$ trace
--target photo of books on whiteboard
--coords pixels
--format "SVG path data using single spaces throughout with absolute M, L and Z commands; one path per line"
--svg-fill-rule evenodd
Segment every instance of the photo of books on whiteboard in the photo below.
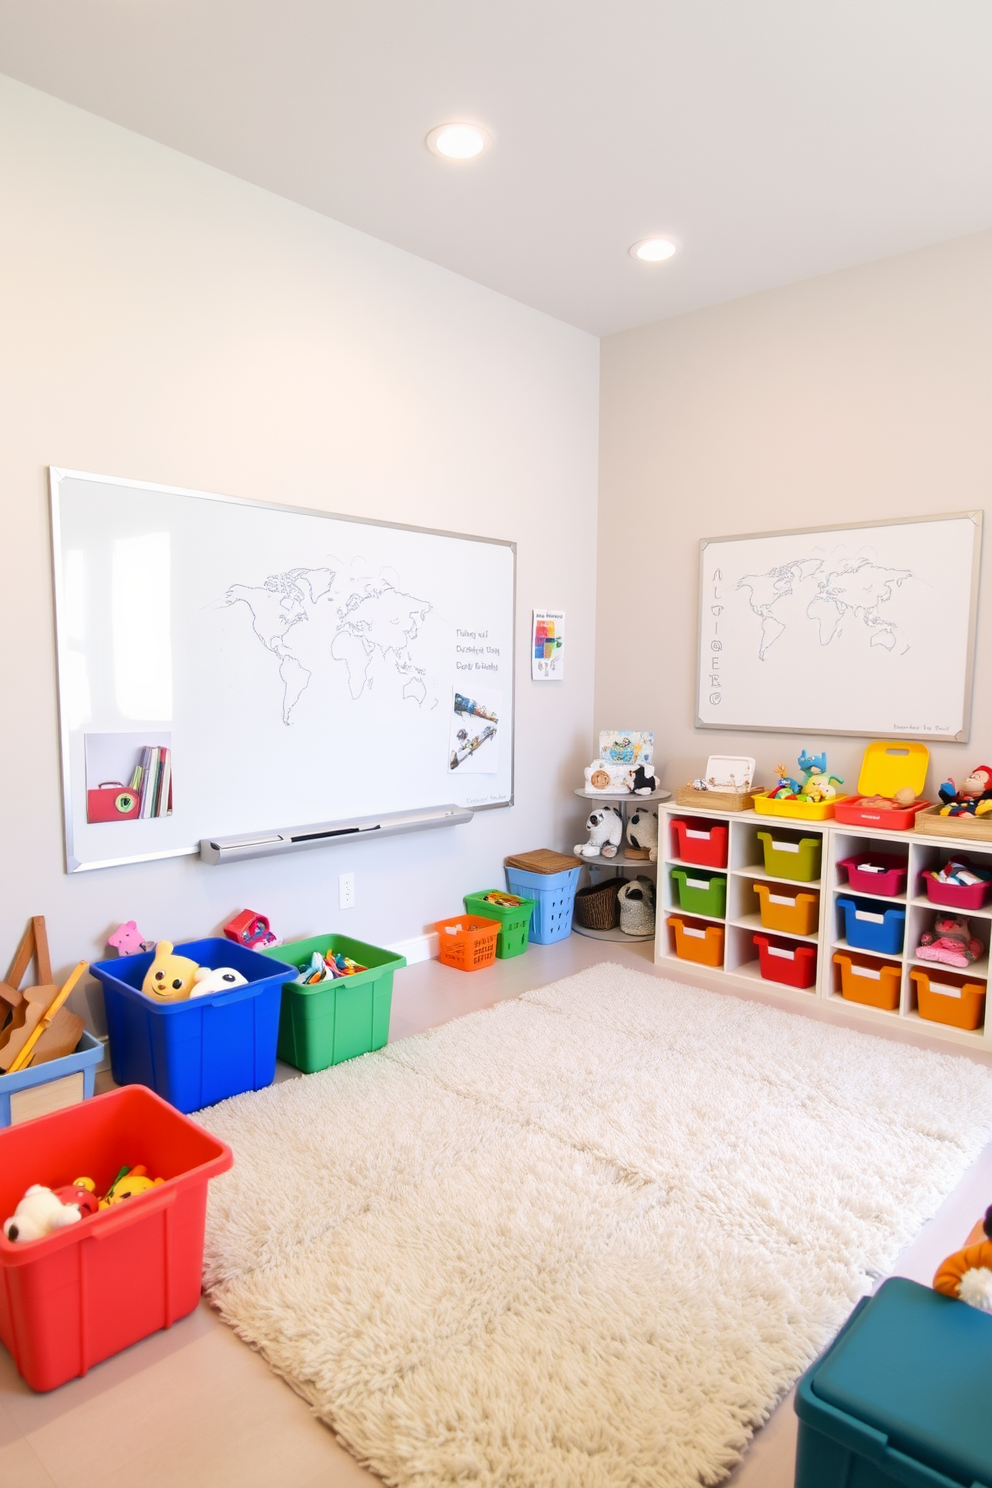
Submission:
M 152 739 L 148 734 L 110 732 L 85 734 L 84 741 L 86 784 L 86 823 L 113 823 L 168 816 L 173 812 L 173 795 L 171 733 L 156 734 Z

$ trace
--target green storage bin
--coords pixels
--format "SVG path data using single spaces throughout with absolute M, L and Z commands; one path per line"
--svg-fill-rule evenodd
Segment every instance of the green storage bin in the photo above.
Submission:
M 988 1488 L 992 1481 L 992 1415 L 988 1401 L 992 1364 L 992 1316 L 903 1278 L 889 1278 L 872 1298 L 862 1300 L 833 1344 L 810 1369 L 797 1386 L 795 1407 L 799 1420 L 795 1488 Z
M 763 845 L 765 871 L 769 876 L 810 883 L 820 878 L 822 842 L 822 836 L 797 838 L 779 830 L 757 832 L 757 838 Z
M 466 912 L 480 918 L 486 918 L 498 921 L 501 927 L 497 940 L 496 958 L 510 958 L 524 953 L 528 946 L 530 922 L 537 900 L 521 896 L 520 907 L 506 907 L 486 901 L 484 895 L 490 892 L 507 892 L 502 890 L 485 890 L 463 896 Z
M 726 875 L 717 873 L 710 874 L 699 870 L 671 869 L 670 875 L 680 908 L 690 912 L 716 917 L 724 917 L 726 912 L 726 900 L 727 880 Z
M 309 987 L 290 981 L 283 983 L 277 1049 L 278 1058 L 306 1073 L 314 1072 L 385 1046 L 388 1039 L 393 973 L 407 964 L 405 958 L 391 951 L 337 934 L 328 934 L 266 949 L 261 953 L 301 969 L 309 963 L 313 952 L 339 952 L 369 969 L 348 977 L 324 981 Z

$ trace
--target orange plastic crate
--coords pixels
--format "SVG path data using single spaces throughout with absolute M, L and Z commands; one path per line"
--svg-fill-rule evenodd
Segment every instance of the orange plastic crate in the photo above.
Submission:
M 674 931 L 676 955 L 680 958 L 710 967 L 719 967 L 723 964 L 724 927 L 673 915 L 668 917 L 667 923 Z
M 932 972 L 921 967 L 914 967 L 909 974 L 917 988 L 918 1010 L 922 1018 L 970 1031 L 979 1028 L 983 1022 L 987 984 L 979 981 L 969 981 L 965 975 L 956 975 L 936 966 Z
M 867 956 L 837 952 L 832 959 L 840 970 L 841 992 L 846 999 L 890 1011 L 898 1010 L 900 998 L 901 965 L 881 962 Z
M 753 883 L 754 892 L 759 896 L 761 924 L 765 928 L 800 935 L 814 935 L 817 927 L 819 896 L 817 892 L 793 890 L 787 888 L 761 883 Z
M 464 914 L 434 923 L 434 928 L 439 936 L 439 959 L 443 964 L 469 972 L 494 964 L 498 937 L 502 927 L 498 921 L 471 915 Z

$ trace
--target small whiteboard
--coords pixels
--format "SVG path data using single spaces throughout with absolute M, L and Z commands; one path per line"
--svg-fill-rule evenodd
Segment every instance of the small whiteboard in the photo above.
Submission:
M 898 521 L 702 540 L 700 558 L 700 606 L 696 727 L 968 741 L 969 733 L 983 514 L 975 511 Z
M 476 810 L 513 803 L 515 544 L 53 468 L 51 487 L 67 871 L 198 852 L 200 840 L 456 804 Z

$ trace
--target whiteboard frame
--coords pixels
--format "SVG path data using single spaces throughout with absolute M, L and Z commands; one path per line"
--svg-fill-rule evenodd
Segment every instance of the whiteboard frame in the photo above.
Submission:
M 50 466 L 48 470 L 52 555 L 52 569 L 55 633 L 56 687 L 58 703 L 65 870 L 67 874 L 200 854 L 200 840 L 189 846 L 83 863 L 75 857 L 70 765 L 70 731 L 62 700 L 63 661 L 67 648 L 65 629 L 65 600 L 61 556 L 61 527 L 58 489 L 62 480 L 75 479 L 164 494 L 185 496 L 355 524 L 407 531 L 427 535 L 508 547 L 512 555 L 512 602 L 510 687 L 513 704 L 513 724 L 510 741 L 510 798 L 472 808 L 473 812 L 497 810 L 515 805 L 515 752 L 517 634 L 517 544 L 515 540 L 500 539 L 244 497 Z M 286 827 L 305 824 L 285 822 Z
M 707 547 L 720 544 L 792 536 L 805 537 L 825 533 L 970 519 L 976 528 L 973 546 L 967 646 L 962 714 L 963 724 L 957 735 L 941 737 L 939 743 L 966 742 L 970 739 L 984 512 L 971 510 L 856 522 L 839 523 L 800 529 L 779 529 L 767 532 L 738 534 L 700 539 L 698 586 L 695 709 L 694 728 L 739 733 L 767 732 L 797 734 L 806 731 L 805 725 L 798 723 L 793 726 L 721 723 L 704 720 L 700 717 L 704 618 L 703 607 L 704 567 Z M 816 733 L 831 736 L 877 738 L 877 731 L 816 727 Z M 933 733 L 917 733 L 900 731 L 899 738 L 918 739 L 930 743 L 935 742 Z

